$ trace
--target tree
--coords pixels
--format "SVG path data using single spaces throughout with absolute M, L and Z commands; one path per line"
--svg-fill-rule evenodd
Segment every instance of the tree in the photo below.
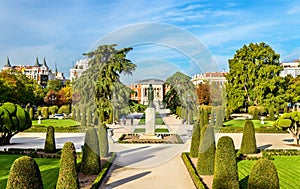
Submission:
M 282 92 L 281 87 L 281 83 L 284 81 L 279 76 L 280 71 L 282 70 L 279 59 L 280 55 L 275 53 L 275 51 L 268 45 L 262 42 L 263 43 L 250 43 L 248 46 L 244 45 L 241 49 L 237 50 L 233 58 L 229 60 L 229 72 L 226 76 L 227 81 L 226 85 L 227 101 L 227 105 L 231 112 L 243 107 L 247 107 L 253 105 L 262 105 L 264 104 L 268 106 L 273 103 L 277 100 L 281 99 L 276 97 Z
M 257 149 L 256 143 L 255 132 L 254 125 L 252 121 L 247 119 L 244 125 L 243 135 L 242 139 L 241 148 L 241 153 L 246 154 L 251 154 L 256 153 Z
M 19 105 L 11 103 L 7 102 L 9 103 L 4 103 L 0 108 L 0 130 L 1 134 L 0 141 L 0 145 L 6 144 L 10 144 L 10 139 L 16 134 L 20 132 L 30 128 L 32 125 L 32 121 L 31 121 L 29 113 L 23 109 Z
M 215 144 L 215 140 L 213 127 L 206 125 L 201 131 L 201 138 L 199 147 L 199 151 L 197 165 L 197 171 L 199 175 L 213 175 L 214 173 L 214 168 L 215 152 L 216 148 Z
M 164 98 L 164 100 L 163 100 L 167 107 L 171 109 L 171 112 L 176 112 L 176 107 L 181 107 L 181 114 L 186 115 L 183 117 L 181 115 L 177 115 L 179 116 L 185 119 L 187 119 L 187 115 L 186 113 L 188 109 L 188 104 L 189 102 L 191 106 L 190 109 L 194 109 L 195 107 L 196 96 L 194 84 L 191 82 L 191 78 L 188 76 L 180 72 L 177 72 L 171 76 L 167 79 L 165 84 L 171 86 L 171 89 Z
M 71 142 L 66 142 L 63 147 L 62 150 L 60 162 L 60 165 L 59 174 L 56 186 L 57 189 L 77 189 L 79 188 L 79 184 L 78 175 L 76 169 L 76 156 L 75 147 L 73 143 Z
M 99 148 L 97 132 L 95 128 L 89 128 L 86 133 L 85 140 L 83 148 L 83 154 L 81 166 L 81 172 L 87 175 L 98 174 L 100 171 L 101 165 L 99 153 L 100 153 Z
M 60 90 L 61 89 L 63 85 L 62 86 L 62 81 L 61 81 L 57 79 L 53 80 L 49 80 L 47 83 L 47 90 L 50 91 L 52 90 L 56 92 Z
M 66 100 L 64 94 L 65 93 L 61 90 L 57 92 L 51 89 L 44 98 L 44 102 L 48 105 L 54 106 L 53 105 L 61 106 L 66 104 Z
M 215 126 L 219 128 L 223 126 L 223 119 L 224 115 L 222 113 L 223 107 L 219 106 L 218 108 L 217 106 L 216 115 L 216 122 Z
M 236 156 L 234 144 L 232 138 L 231 138 L 227 136 L 224 136 L 219 139 L 217 146 L 215 157 L 215 162 L 214 173 L 213 184 L 212 188 L 215 189 L 223 188 L 234 189 L 234 188 L 239 189 L 239 185 L 238 172 Z
M 197 85 L 196 88 L 197 98 L 198 96 L 197 100 L 198 104 L 203 105 L 209 105 L 211 102 L 210 88 L 209 84 L 205 83 L 201 83 Z
M 43 185 L 40 171 L 38 166 L 34 159 L 28 156 L 22 156 L 15 160 L 11 168 L 7 182 L 7 184 L 6 189 L 26 188 L 35 189 L 43 189 Z
M 194 125 L 193 130 L 191 142 L 190 151 L 190 155 L 193 159 L 194 158 L 198 157 L 199 150 L 200 134 L 200 129 L 199 122 L 196 122 Z
M 81 126 L 87 126 L 86 123 L 86 113 L 84 108 L 82 112 L 81 122 Z
M 277 172 L 276 168 L 272 161 L 265 159 L 260 159 L 255 163 L 251 169 L 249 176 L 248 183 L 248 187 L 246 188 L 253 189 L 261 188 L 266 189 L 268 188 L 273 189 L 278 189 L 280 188 L 278 175 Z
M 50 127 L 47 127 L 46 140 L 45 139 L 44 151 L 47 153 L 55 153 L 56 151 L 55 137 L 54 134 L 55 131 L 53 127 L 52 126 L 48 126 Z
M 47 107 L 43 107 L 41 111 L 42 114 L 44 119 L 48 119 L 49 117 L 49 108 Z
M 290 113 L 285 113 L 275 121 L 273 126 L 280 130 L 285 130 L 287 131 L 293 136 L 294 140 L 294 144 L 300 145 L 299 144 L 300 126 L 300 112 L 295 111 Z

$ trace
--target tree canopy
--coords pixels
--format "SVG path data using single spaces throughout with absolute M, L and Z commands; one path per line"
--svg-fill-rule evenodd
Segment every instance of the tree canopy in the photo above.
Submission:
M 262 43 L 251 43 L 248 45 L 244 45 L 241 49 L 237 50 L 233 58 L 229 60 L 229 72 L 226 76 L 227 81 L 226 85 L 227 101 L 227 105 L 230 111 L 235 111 L 243 107 L 247 107 L 253 105 L 263 105 L 268 106 L 275 103 L 282 103 L 280 96 L 284 91 L 281 87 L 284 82 L 283 78 L 279 77 L 279 74 L 282 69 L 279 61 L 280 55 L 275 52 L 270 46 L 265 43 L 261 42 Z

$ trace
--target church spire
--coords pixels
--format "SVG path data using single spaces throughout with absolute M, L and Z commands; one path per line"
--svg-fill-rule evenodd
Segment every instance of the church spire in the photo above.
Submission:
M 44 56 L 43 62 L 43 66 L 47 67 L 48 68 L 45 57 Z
M 10 63 L 10 61 L 8 56 L 7 54 L 6 61 L 6 65 L 5 63 L 4 67 L 12 67 Z
M 37 55 L 36 60 L 34 66 L 39 67 L 40 67 L 39 60 L 38 61 L 38 57 Z

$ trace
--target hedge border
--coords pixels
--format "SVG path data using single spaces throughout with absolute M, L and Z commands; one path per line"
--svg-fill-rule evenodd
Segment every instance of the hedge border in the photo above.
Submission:
M 113 163 L 116 157 L 116 152 L 112 152 L 111 155 L 111 156 L 108 161 L 102 169 L 100 173 L 99 173 L 97 177 L 94 181 L 92 185 L 91 189 L 95 189 L 99 188 L 102 183 L 104 180 L 109 171 L 109 170 Z
M 120 138 L 119 138 L 117 142 L 121 144 L 184 144 L 183 140 L 181 138 L 178 134 L 161 134 L 164 136 L 175 136 L 177 140 L 177 142 L 170 142 L 155 140 L 151 141 L 153 140 L 136 141 L 124 141 L 124 138 L 127 136 L 134 136 L 139 134 L 134 133 L 136 134 L 122 134 Z
M 194 166 L 193 166 L 191 161 L 189 157 L 189 153 L 187 152 L 183 152 L 185 153 L 182 153 L 181 157 L 190 175 L 190 177 L 191 177 L 194 184 L 197 189 L 205 189 L 207 188 L 197 173 L 197 172 Z

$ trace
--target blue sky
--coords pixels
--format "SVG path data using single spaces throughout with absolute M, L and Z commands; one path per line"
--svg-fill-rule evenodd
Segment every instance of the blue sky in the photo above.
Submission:
M 23 64 L 28 65 L 33 65 L 37 55 L 40 60 L 45 56 L 49 66 L 53 69 L 56 61 L 59 70 L 64 72 L 68 77 L 70 68 L 74 65 L 75 61 L 81 58 L 83 53 L 93 49 L 97 45 L 101 44 L 101 40 L 115 32 L 123 32 L 122 28 L 133 26 L 143 23 L 160 23 L 178 27 L 184 33 L 196 37 L 202 45 L 210 51 L 213 61 L 217 64 L 216 71 L 227 70 L 227 60 L 233 57 L 234 53 L 245 44 L 264 41 L 272 47 L 275 51 L 281 55 L 281 61 L 287 61 L 297 59 L 300 55 L 300 2 L 292 0 L 233 1 L 195 1 L 191 0 L 179 1 L 171 0 L 161 1 L 135 0 L 105 1 L 101 0 L 49 1 L 33 0 L 7 1 L 1 0 L 0 5 L 0 67 L 4 65 L 7 54 L 13 65 Z M 139 73 L 126 80 L 137 80 L 143 77 L 158 77 L 163 79 L 167 77 L 174 71 L 182 71 L 190 75 L 203 71 L 198 64 L 199 69 L 194 68 L 191 63 L 191 57 L 174 46 L 168 46 L 168 42 L 157 42 L 146 45 L 147 39 L 144 43 L 134 44 L 134 49 L 129 54 L 129 58 L 138 65 Z M 145 29 L 135 33 L 131 33 L 130 37 L 145 38 Z M 183 44 L 185 38 L 179 39 L 170 37 L 169 42 L 174 41 Z M 157 35 L 162 35 L 159 27 L 155 27 L 155 31 L 158 31 Z M 145 68 L 142 72 L 139 68 Z

